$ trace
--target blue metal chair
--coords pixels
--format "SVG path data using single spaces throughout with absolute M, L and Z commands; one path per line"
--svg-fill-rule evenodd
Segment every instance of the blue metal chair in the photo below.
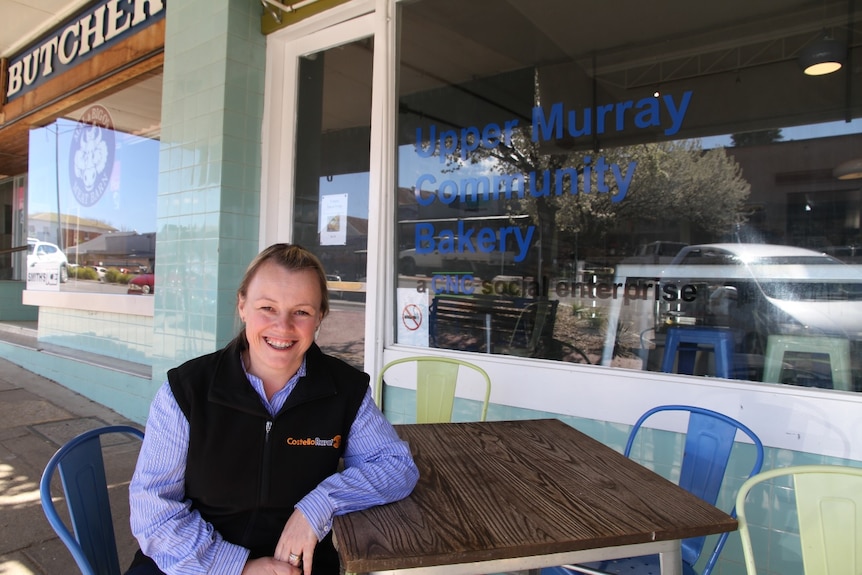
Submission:
M 49 460 L 43 472 L 40 484 L 40 492 L 42 508 L 51 526 L 70 551 L 83 575 L 121 575 L 108 493 L 100 436 L 112 433 L 126 433 L 143 440 L 144 433 L 132 426 L 116 425 L 90 430 L 74 438 L 60 448 Z M 59 473 L 71 520 L 73 532 L 68 528 L 55 507 L 51 494 L 51 484 L 55 470 Z
M 755 433 L 739 421 L 717 412 L 698 407 L 682 405 L 666 405 L 653 408 L 644 413 L 634 424 L 623 453 L 629 458 L 637 435 L 644 422 L 656 413 L 668 411 L 679 411 L 690 412 L 680 473 L 679 485 L 712 505 L 716 504 L 738 430 L 747 435 L 754 445 L 756 451 L 755 460 L 747 477 L 755 476 L 762 467 L 764 452 L 762 442 Z M 574 573 L 628 575 L 647 575 L 660 573 L 659 555 L 644 556 L 542 569 L 542 575 L 570 575 Z M 697 575 L 694 566 L 700 558 L 706 538 L 700 537 L 682 540 L 683 575 Z M 710 574 L 724 546 L 729 532 L 720 535 L 700 575 Z M 731 516 L 736 517 L 735 506 L 730 512 Z

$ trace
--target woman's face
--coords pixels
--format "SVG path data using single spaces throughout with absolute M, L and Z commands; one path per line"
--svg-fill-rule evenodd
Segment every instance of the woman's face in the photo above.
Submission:
M 245 326 L 245 333 L 249 343 L 249 361 L 246 367 L 251 373 L 270 383 L 285 383 L 299 368 L 305 353 L 313 343 L 315 333 L 322 320 L 320 308 L 322 298 L 317 274 L 310 270 L 288 270 L 277 264 L 271 262 L 262 265 L 248 285 L 247 293 L 238 300 L 238 311 Z

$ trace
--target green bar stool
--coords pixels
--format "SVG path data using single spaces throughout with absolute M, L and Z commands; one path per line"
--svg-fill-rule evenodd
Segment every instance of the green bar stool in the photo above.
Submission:
M 763 378 L 764 382 L 780 383 L 780 378 L 785 354 L 789 352 L 820 354 L 828 355 L 830 363 L 832 381 L 834 389 L 849 391 L 853 390 L 850 361 L 850 345 L 849 340 L 840 338 L 813 336 L 785 335 L 768 335 Z

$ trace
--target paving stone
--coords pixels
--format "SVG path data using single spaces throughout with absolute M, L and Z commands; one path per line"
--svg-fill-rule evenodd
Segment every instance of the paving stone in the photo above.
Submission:
M 63 570 L 49 572 L 44 570 L 33 561 L 24 552 L 15 552 L 6 554 L 0 554 L 0 572 L 3 575 L 43 575 L 65 573 L 74 573 L 74 571 L 61 571 Z
M 59 421 L 54 421 L 32 425 L 31 428 L 36 432 L 52 442 L 59 447 L 80 434 L 95 428 L 102 427 L 106 425 L 103 421 L 92 418 L 73 418 Z M 122 439 L 117 440 L 105 437 L 104 442 L 115 441 L 122 441 Z
M 46 400 L 23 389 L 14 389 L 0 392 L 0 429 L 7 429 L 29 424 L 35 422 L 42 422 L 66 419 L 73 417 L 71 413 Z

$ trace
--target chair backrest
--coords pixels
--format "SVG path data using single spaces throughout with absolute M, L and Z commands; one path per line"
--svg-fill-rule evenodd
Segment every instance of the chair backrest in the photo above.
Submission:
M 416 364 L 416 402 L 417 410 L 416 417 L 417 423 L 438 423 L 451 421 L 459 370 L 463 368 L 471 369 L 481 375 L 485 383 L 485 391 L 480 420 L 485 421 L 490 397 L 491 385 L 490 376 L 479 366 L 463 360 L 429 356 L 412 356 L 391 361 L 384 366 L 378 375 L 375 392 L 375 399 L 382 409 L 384 374 L 393 366 L 412 362 Z
M 120 575 L 120 569 L 109 499 L 100 435 L 112 433 L 125 433 L 143 439 L 143 432 L 131 426 L 115 425 L 90 430 L 74 438 L 61 447 L 49 460 L 43 472 L 40 484 L 40 492 L 42 508 L 51 526 L 72 554 L 81 572 L 85 575 Z M 69 511 L 73 532 L 67 527 L 54 505 L 51 493 L 51 484 L 55 469 L 59 474 Z
M 764 453 L 762 442 L 755 433 L 742 423 L 726 415 L 699 407 L 683 405 L 663 405 L 650 409 L 639 418 L 632 428 L 624 452 L 629 457 L 636 438 L 643 424 L 658 412 L 681 411 L 689 414 L 679 481 L 678 485 L 714 506 L 717 502 L 737 432 L 741 432 L 749 438 L 755 447 L 755 457 L 748 478 L 759 472 L 762 466 Z M 706 537 L 683 539 L 682 546 L 682 559 L 690 565 L 694 565 L 701 555 Z M 730 533 L 722 533 L 719 537 L 701 575 L 709 575 Z M 733 508 L 729 513 L 735 517 L 736 513 Z
M 761 484 L 779 477 L 791 476 L 793 480 L 804 573 L 811 575 L 856 575 L 862 571 L 862 468 L 833 465 L 802 465 L 768 470 L 748 479 L 741 487 L 736 499 L 736 506 L 738 510 L 739 530 L 748 575 L 756 575 L 755 558 L 746 511 L 746 501 L 752 489 Z M 751 498 L 758 509 L 763 508 L 763 498 Z
M 554 322 L 558 300 L 538 300 L 529 303 L 521 310 L 507 345 L 510 350 L 516 347 L 519 334 L 523 334 L 524 343 L 523 350 L 525 354 L 533 354 L 538 348 L 542 337 L 546 332 L 546 324 Z M 554 330 L 553 325 L 549 325 L 550 331 Z

